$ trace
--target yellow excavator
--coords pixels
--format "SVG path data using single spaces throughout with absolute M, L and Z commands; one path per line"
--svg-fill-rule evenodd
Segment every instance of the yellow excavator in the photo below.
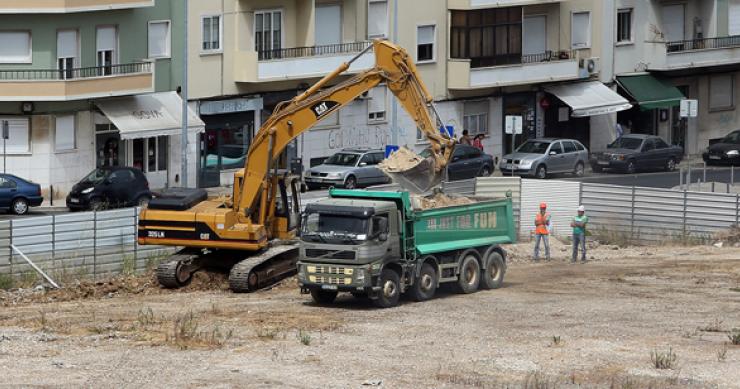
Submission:
M 277 169 L 280 155 L 291 141 L 329 115 L 338 110 L 372 88 L 385 83 L 430 142 L 430 156 L 409 169 L 389 174 L 391 178 L 405 188 L 416 192 L 430 189 L 440 182 L 456 142 L 441 131 L 442 122 L 432 104 L 433 99 L 419 77 L 413 60 L 404 49 L 387 41 L 375 40 L 369 47 L 293 99 L 278 104 L 255 136 L 247 154 L 246 166 L 235 174 L 232 195 L 210 198 L 203 189 L 172 189 L 153 199 L 139 216 L 138 244 L 176 246 L 184 248 L 157 267 L 157 279 L 163 287 L 176 288 L 188 284 L 197 270 L 204 268 L 230 268 L 229 285 L 233 292 L 248 292 L 267 286 L 295 273 L 298 250 L 295 239 L 300 223 L 299 178 Z M 375 66 L 332 86 L 325 87 L 350 68 L 350 64 L 371 49 L 375 52 Z

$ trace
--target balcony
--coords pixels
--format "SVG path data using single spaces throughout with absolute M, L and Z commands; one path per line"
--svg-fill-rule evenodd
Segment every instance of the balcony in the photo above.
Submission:
M 262 82 L 292 80 L 321 77 L 333 71 L 343 63 L 348 61 L 371 44 L 370 42 L 354 42 L 349 43 L 319 46 L 287 48 L 275 50 L 265 50 L 257 52 L 240 52 L 235 55 L 235 82 Z M 370 68 L 374 65 L 374 55 L 368 52 L 362 56 L 350 66 L 349 73 L 355 73 Z M 253 65 L 254 71 L 249 70 L 249 64 Z
M 545 53 L 519 56 L 513 62 L 510 55 L 500 60 L 509 64 L 499 66 L 483 67 L 471 66 L 472 62 L 481 62 L 468 59 L 448 59 L 447 73 L 448 77 L 448 88 L 455 90 L 466 90 L 484 88 L 499 87 L 579 79 L 579 72 L 578 61 L 573 52 L 568 51 L 556 52 L 549 51 Z
M 553 3 L 559 3 L 566 0 L 448 0 L 448 9 L 453 10 L 468 10 L 486 8 L 493 8 L 517 6 L 535 5 L 539 5 Z
M 154 76 L 151 63 L 147 62 L 61 70 L 0 70 L 0 101 L 67 101 L 96 98 L 131 95 L 154 92 Z
M 154 6 L 154 0 L 21 0 L 0 0 L 0 14 L 37 14 L 60 13 L 70 13 L 96 11 L 150 7 Z

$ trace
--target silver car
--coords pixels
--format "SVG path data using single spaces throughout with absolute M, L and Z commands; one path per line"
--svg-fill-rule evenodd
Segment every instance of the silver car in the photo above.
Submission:
M 391 181 L 376 165 L 384 159 L 384 151 L 377 149 L 345 149 L 330 157 L 320 165 L 308 169 L 304 177 L 306 185 L 309 189 L 317 189 L 323 187 L 341 187 L 352 189 L 363 186 L 387 183 Z
M 541 138 L 529 140 L 518 147 L 514 153 L 505 155 L 500 162 L 500 170 L 504 176 L 513 174 L 523 176 L 530 176 L 542 179 L 547 178 L 548 174 L 563 173 L 571 173 L 577 176 L 582 176 L 588 160 L 588 150 L 579 141 L 570 139 Z

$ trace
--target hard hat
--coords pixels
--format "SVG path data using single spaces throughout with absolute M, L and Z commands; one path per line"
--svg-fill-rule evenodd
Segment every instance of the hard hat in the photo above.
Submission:
M 585 212 L 585 206 L 582 205 L 578 207 L 578 211 L 581 212 Z
M 540 203 L 540 207 L 541 209 L 546 208 L 547 208 L 547 204 L 545 202 L 541 202 L 543 203 Z

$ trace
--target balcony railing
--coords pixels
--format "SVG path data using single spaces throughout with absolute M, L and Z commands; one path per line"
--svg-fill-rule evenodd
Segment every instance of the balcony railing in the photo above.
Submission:
M 740 47 L 740 35 L 733 36 L 710 38 L 687 40 L 666 42 L 667 53 L 673 53 L 693 50 L 712 49 L 730 48 L 735 47 Z
M 305 47 L 286 48 L 273 50 L 258 50 L 258 59 L 261 61 L 265 60 L 284 59 L 307 57 L 326 55 L 331 55 L 360 52 L 369 46 L 372 42 L 352 42 L 350 43 L 336 44 L 328 45 Z
M 0 70 L 0 80 L 19 80 L 23 81 L 36 80 L 68 80 L 121 75 L 147 73 L 151 73 L 152 64 L 148 62 L 137 62 L 139 63 L 120 64 L 103 66 L 79 68 L 44 70 Z
M 573 51 L 553 51 L 549 50 L 543 53 L 522 55 L 520 54 L 508 54 L 471 58 L 471 68 L 475 68 L 524 64 L 556 61 L 563 60 L 574 59 L 575 57 Z

